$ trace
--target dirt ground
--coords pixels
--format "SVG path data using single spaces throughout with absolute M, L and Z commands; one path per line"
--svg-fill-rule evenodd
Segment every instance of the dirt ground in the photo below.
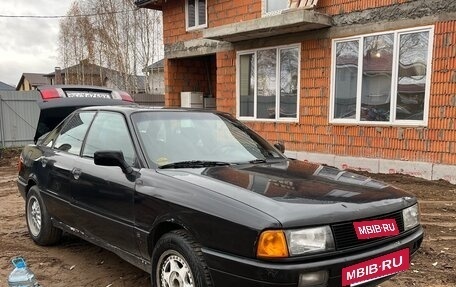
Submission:
M 10 259 L 19 255 L 24 257 L 43 287 L 78 286 L 111 287 L 150 286 L 148 274 L 127 263 L 112 253 L 72 236 L 65 236 L 61 244 L 53 247 L 41 247 L 34 244 L 28 235 L 25 219 L 24 201 L 18 193 L 15 181 L 16 177 L 17 152 L 8 150 L 0 153 L 0 286 L 7 286 L 7 276 L 11 270 Z M 408 286 L 439 287 L 456 286 L 456 186 L 443 181 L 430 181 L 399 175 L 370 175 L 404 189 L 411 191 L 419 197 L 422 216 L 422 222 L 426 232 L 424 243 L 418 253 L 413 259 L 411 269 L 404 272 L 381 284 L 382 287 L 404 287 Z

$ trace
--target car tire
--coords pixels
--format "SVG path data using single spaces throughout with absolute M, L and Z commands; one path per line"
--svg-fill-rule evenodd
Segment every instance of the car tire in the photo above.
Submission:
M 26 211 L 26 220 L 29 233 L 34 242 L 40 245 L 44 246 L 51 245 L 55 244 L 60 241 L 63 231 L 53 226 L 51 219 L 48 213 L 44 202 L 41 197 L 39 189 L 36 185 L 30 188 L 27 194 L 25 207 Z
M 176 230 L 162 236 L 157 242 L 152 255 L 152 267 L 151 278 L 152 286 L 160 287 L 177 286 L 202 287 L 211 287 L 213 286 L 208 267 L 204 261 L 200 247 L 190 235 L 189 233 L 183 230 Z

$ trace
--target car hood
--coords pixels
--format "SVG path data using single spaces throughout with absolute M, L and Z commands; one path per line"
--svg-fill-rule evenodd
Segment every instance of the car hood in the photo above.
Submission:
M 271 164 L 241 165 L 188 169 L 158 170 L 158 172 L 216 192 L 250 206 L 274 217 L 281 222 L 284 227 L 295 227 L 349 221 L 381 215 L 400 210 L 413 204 L 417 201 L 411 194 L 387 184 L 364 176 L 326 166 L 294 160 Z

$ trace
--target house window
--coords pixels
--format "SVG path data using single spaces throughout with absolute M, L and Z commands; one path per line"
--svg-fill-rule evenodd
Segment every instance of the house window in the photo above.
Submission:
M 300 51 L 299 46 L 287 46 L 282 47 L 263 49 L 251 51 L 245 51 L 238 53 L 237 77 L 238 87 L 238 115 L 240 119 L 282 120 L 295 121 L 298 117 L 298 101 Z
M 290 9 L 301 8 L 311 8 L 315 6 L 317 2 L 317 0 L 262 0 L 262 10 L 263 16 L 270 16 L 280 14 L 282 11 Z
M 287 3 L 290 1 L 286 0 L 263 0 L 263 6 L 264 14 L 270 14 L 275 12 L 279 12 L 288 8 L 289 4 Z
M 207 27 L 207 5 L 206 0 L 186 0 L 186 24 L 187 30 L 190 30 L 203 28 Z
M 415 125 L 426 125 L 429 105 L 430 81 L 430 69 L 433 33 L 433 27 L 427 27 L 410 30 L 403 30 L 371 35 L 366 35 L 345 39 L 338 39 L 333 41 L 333 47 L 331 97 L 331 104 L 330 119 L 332 123 L 349 123 Z

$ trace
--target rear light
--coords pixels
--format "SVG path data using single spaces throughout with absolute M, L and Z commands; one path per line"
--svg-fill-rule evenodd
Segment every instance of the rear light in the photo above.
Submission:
M 133 98 L 126 92 L 122 91 L 113 91 L 112 94 L 112 98 L 128 102 L 134 102 Z
M 41 94 L 43 100 L 46 100 L 60 98 L 62 97 L 58 89 L 54 88 L 48 88 L 46 89 L 42 89 L 40 90 Z
M 119 94 L 121 98 L 123 101 L 134 102 L 133 98 L 127 93 L 126 92 L 120 91 Z
M 23 159 L 21 154 L 19 157 L 18 167 L 17 165 L 17 167 L 19 173 L 22 169 Z

